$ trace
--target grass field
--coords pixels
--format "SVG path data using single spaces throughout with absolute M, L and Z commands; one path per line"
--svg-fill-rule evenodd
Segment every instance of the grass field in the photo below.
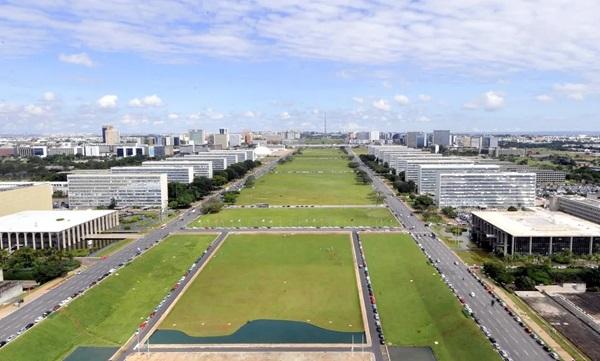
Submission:
M 52 315 L 19 338 L 0 350 L 0 361 L 36 361 L 61 360 L 76 347 L 86 345 L 121 345 L 132 335 L 138 325 L 156 306 L 174 284 L 214 238 L 214 234 L 213 235 L 172 236 L 150 250 L 132 263 L 111 276 L 79 298 L 74 301 L 66 308 Z
M 345 234 L 287 234 L 261 234 L 243 235 L 229 235 L 218 252 L 196 278 L 160 326 L 159 329 L 176 329 L 193 336 L 214 336 L 231 334 L 248 321 L 260 319 L 303 321 L 331 330 L 356 332 L 363 330 L 349 235 Z
M 361 236 L 378 305 L 381 314 L 383 330 L 388 341 L 400 346 L 431 346 L 438 361 L 459 360 L 463 361 L 476 360 L 500 360 L 498 355 L 473 321 L 462 314 L 460 303 L 442 281 L 434 268 L 427 264 L 424 256 L 409 236 L 394 234 L 365 234 Z
M 202 227 L 282 227 L 305 226 L 320 227 L 329 226 L 333 227 L 350 226 L 398 226 L 398 223 L 387 208 L 378 207 L 376 208 L 229 208 L 218 213 L 200 216 L 191 226 Z
M 130 238 L 126 238 L 128 239 L 124 239 L 120 240 L 108 245 L 100 250 L 93 255 L 96 257 L 101 257 L 108 256 L 118 251 L 134 240 Z
M 370 186 L 357 183 L 353 171 L 347 166 L 348 161 L 345 154 L 335 147 L 334 149 L 305 149 L 301 155 L 296 155 L 292 161 L 277 166 L 274 172 L 265 175 L 257 180 L 253 188 L 243 190 L 238 198 L 237 203 L 243 205 L 262 203 L 277 205 L 313 205 L 325 204 L 332 205 L 373 204 L 374 200 L 370 196 L 372 190 Z

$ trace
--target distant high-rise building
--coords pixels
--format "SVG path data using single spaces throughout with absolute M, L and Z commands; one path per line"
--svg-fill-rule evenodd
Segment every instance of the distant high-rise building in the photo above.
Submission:
M 229 143 L 230 147 L 237 147 L 241 146 L 242 142 L 242 136 L 239 134 L 229 134 Z
M 194 145 L 201 145 L 206 144 L 205 135 L 205 131 L 201 129 L 191 129 L 193 130 L 189 130 L 189 139 L 191 143 L 192 141 Z
M 228 129 L 226 128 L 220 128 L 219 130 L 219 134 L 224 135 L 224 134 L 228 134 Z
M 216 149 L 227 149 L 229 146 L 229 134 L 226 132 L 226 128 L 224 133 L 214 134 L 213 137 L 213 143 Z M 223 130 L 222 128 L 220 131 Z
M 498 138 L 492 135 L 482 136 L 481 148 L 489 149 L 492 148 L 498 148 Z
M 120 142 L 120 135 L 117 129 L 115 128 L 111 125 L 106 125 L 102 126 L 102 142 L 105 144 L 119 144 Z
M 369 140 L 370 142 L 379 141 L 380 139 L 380 135 L 379 131 L 370 131 L 369 134 Z
M 406 136 L 406 145 L 411 148 L 422 148 L 426 147 L 427 143 L 426 142 L 426 137 L 425 133 L 421 132 L 408 132 Z
M 433 144 L 441 146 L 448 147 L 450 144 L 450 131 L 448 130 L 434 130 L 433 133 Z
M 250 132 L 246 132 L 244 135 L 244 142 L 249 145 L 253 143 L 253 134 Z

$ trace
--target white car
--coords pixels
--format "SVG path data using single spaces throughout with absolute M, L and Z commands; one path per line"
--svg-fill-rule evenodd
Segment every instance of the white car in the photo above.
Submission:
M 471 297 L 475 297 L 475 293 L 474 292 L 470 292 L 469 294 Z

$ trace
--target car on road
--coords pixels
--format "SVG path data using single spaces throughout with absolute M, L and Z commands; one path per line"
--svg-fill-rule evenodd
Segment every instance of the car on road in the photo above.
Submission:
M 475 293 L 474 292 L 470 292 L 469 294 L 471 297 L 475 297 Z

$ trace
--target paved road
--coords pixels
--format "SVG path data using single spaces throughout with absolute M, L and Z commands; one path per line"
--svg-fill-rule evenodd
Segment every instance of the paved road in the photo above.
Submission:
M 209 246 L 206 253 L 194 263 L 196 264 L 190 271 L 190 272 L 175 290 L 170 295 L 162 306 L 158 307 L 153 317 L 148 322 L 144 328 L 140 330 L 135 338 L 129 344 L 124 346 L 124 352 L 117 357 L 113 356 L 112 360 L 125 360 L 128 355 L 136 351 L 139 346 L 140 341 L 141 342 L 151 335 L 149 334 L 158 323 L 161 318 L 177 298 L 183 291 L 186 285 L 191 282 L 195 275 L 201 270 L 203 266 L 227 236 L 227 232 L 222 232 Z M 141 345 L 141 349 L 143 350 L 143 345 Z
M 47 310 L 51 310 L 62 301 L 78 292 L 83 292 L 94 282 L 114 268 L 119 268 L 119 264 L 125 264 L 128 260 L 152 246 L 172 233 L 177 231 L 195 219 L 200 214 L 196 211 L 203 202 L 219 195 L 225 191 L 219 191 L 203 200 L 170 221 L 162 228 L 154 230 L 128 245 L 121 250 L 81 272 L 81 274 L 73 276 L 38 298 L 24 305 L 19 309 L 8 315 L 0 320 L 0 340 L 6 340 L 9 336 L 14 335 L 28 324 L 33 323 L 35 319 Z M 277 162 L 274 160 L 254 170 L 246 176 L 253 175 L 258 178 L 270 171 L 276 166 Z M 230 190 L 239 190 L 244 186 L 245 177 L 228 185 Z
M 432 232 L 424 223 L 411 214 L 411 210 L 397 198 L 392 190 L 357 157 L 354 158 L 361 164 L 360 168 L 369 174 L 373 181 L 374 188 L 384 194 L 390 209 L 423 246 L 426 252 L 435 260 L 439 259 L 438 268 L 444 273 L 456 290 L 459 296 L 463 298 L 472 309 L 474 313 L 497 341 L 501 348 L 507 352 L 511 359 L 527 361 L 550 360 L 549 354 L 543 350 L 505 310 L 500 305 L 491 306 L 492 298 L 468 271 L 467 266 L 441 241 L 431 236 Z M 469 292 L 475 292 L 475 297 L 470 297 Z

